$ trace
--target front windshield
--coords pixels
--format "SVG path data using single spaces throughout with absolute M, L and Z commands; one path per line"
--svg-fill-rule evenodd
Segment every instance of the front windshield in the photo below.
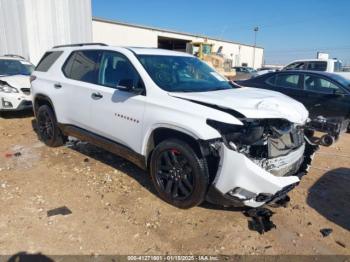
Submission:
M 230 89 L 234 87 L 223 77 L 207 64 L 194 57 L 171 56 L 155 55 L 139 55 L 138 58 L 150 76 L 157 85 L 164 90 L 171 92 L 203 92 L 221 90 Z
M 0 59 L 0 75 L 6 76 L 19 75 L 29 75 L 33 72 L 34 68 L 34 66 L 28 62 L 24 61 L 13 60 L 9 59 Z

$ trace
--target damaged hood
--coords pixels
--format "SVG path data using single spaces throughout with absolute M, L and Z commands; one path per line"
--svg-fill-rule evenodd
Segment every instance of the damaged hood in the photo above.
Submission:
M 9 85 L 13 87 L 20 88 L 30 88 L 30 76 L 20 75 L 16 75 L 12 76 L 0 76 L 0 81 L 6 82 Z
M 297 124 L 304 124 L 308 117 L 308 112 L 302 104 L 291 98 L 278 92 L 255 88 L 241 87 L 243 88 L 206 92 L 178 93 L 169 93 L 169 95 L 175 97 L 201 103 L 220 107 L 224 109 L 230 109 L 238 112 L 248 118 L 258 119 L 271 118 L 281 118 Z

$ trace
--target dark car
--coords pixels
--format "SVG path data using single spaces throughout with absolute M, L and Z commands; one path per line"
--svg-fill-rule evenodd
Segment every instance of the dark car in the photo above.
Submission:
M 333 73 L 298 70 L 289 70 L 287 71 L 283 71 L 270 73 L 243 81 L 237 81 L 238 85 L 267 89 L 280 92 L 289 96 L 301 102 L 309 110 L 310 118 L 315 118 L 319 116 L 328 117 L 343 117 L 349 120 L 350 116 L 350 80 L 347 79 L 339 75 Z

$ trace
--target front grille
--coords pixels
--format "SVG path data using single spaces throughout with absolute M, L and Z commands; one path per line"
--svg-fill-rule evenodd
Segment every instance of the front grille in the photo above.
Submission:
M 24 94 L 29 95 L 30 95 L 31 91 L 30 92 L 30 88 L 22 88 L 20 89 Z

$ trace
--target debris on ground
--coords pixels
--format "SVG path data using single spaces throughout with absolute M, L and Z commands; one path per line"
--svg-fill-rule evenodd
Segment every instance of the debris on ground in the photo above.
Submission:
M 62 207 L 57 208 L 47 211 L 47 216 L 49 217 L 59 215 L 64 215 L 62 216 L 72 214 L 72 211 L 68 208 L 66 206 L 62 206 Z
M 320 231 L 323 237 L 326 237 L 330 235 L 333 231 L 331 228 L 323 228 L 325 229 L 321 229 Z
M 4 154 L 5 158 L 10 158 L 14 155 L 11 153 L 6 153 Z
M 346 248 L 346 246 L 343 242 L 339 241 L 335 241 L 338 245 L 344 248 Z
M 276 208 L 280 207 L 284 207 L 284 208 L 288 207 L 290 200 L 290 198 L 287 194 L 286 196 L 273 203 L 269 204 L 272 207 Z
M 247 216 L 253 219 L 247 223 L 250 230 L 253 230 L 259 232 L 259 234 L 264 234 L 264 233 L 269 231 L 274 228 L 276 228 L 276 226 L 270 219 L 274 213 L 270 209 L 266 208 L 253 208 L 243 213 Z

